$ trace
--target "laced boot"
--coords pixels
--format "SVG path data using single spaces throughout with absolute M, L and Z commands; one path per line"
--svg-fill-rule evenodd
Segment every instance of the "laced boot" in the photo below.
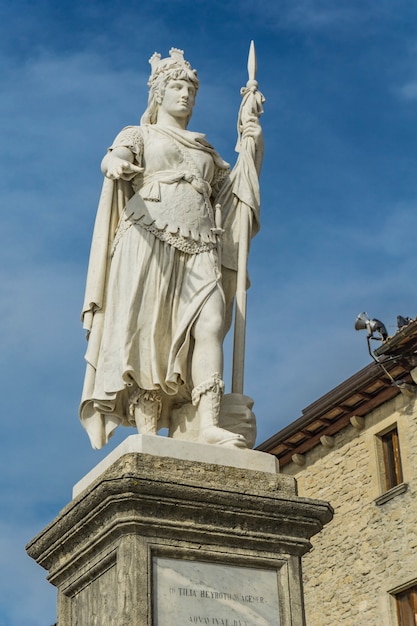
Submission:
M 222 396 L 224 391 L 224 383 L 217 372 L 211 378 L 194 388 L 192 392 L 192 402 L 197 408 L 200 421 L 200 435 L 199 439 L 203 443 L 218 445 L 228 447 L 247 448 L 246 441 L 242 435 L 236 434 L 224 429 L 219 426 L 220 405 Z
M 133 395 L 130 400 L 129 407 L 130 416 L 132 417 L 140 434 L 147 435 L 157 435 L 158 431 L 158 422 L 161 412 L 162 403 L 160 395 L 157 391 L 153 390 L 149 391 L 138 389 Z

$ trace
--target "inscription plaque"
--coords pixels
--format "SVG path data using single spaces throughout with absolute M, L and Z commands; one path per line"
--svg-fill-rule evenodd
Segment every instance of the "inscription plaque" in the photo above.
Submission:
M 195 561 L 180 560 L 171 558 L 153 557 L 153 626 L 188 626 L 193 625 L 228 626 L 280 626 L 277 574 L 275 570 L 253 568 Z

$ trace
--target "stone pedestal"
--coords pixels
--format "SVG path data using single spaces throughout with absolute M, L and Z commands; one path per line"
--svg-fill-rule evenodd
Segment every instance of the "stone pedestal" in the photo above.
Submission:
M 74 488 L 74 498 L 61 512 L 27 547 L 28 554 L 49 572 L 48 580 L 58 588 L 58 626 L 177 626 L 199 624 L 226 626 L 303 626 L 304 622 L 300 558 L 310 547 L 310 539 L 333 515 L 328 503 L 297 497 L 294 478 L 277 473 L 274 457 L 259 452 L 231 450 L 156 437 L 136 436 L 128 438 Z

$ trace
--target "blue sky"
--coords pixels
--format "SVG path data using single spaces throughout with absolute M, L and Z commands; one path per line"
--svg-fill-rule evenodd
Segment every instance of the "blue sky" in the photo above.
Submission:
M 48 626 L 55 621 L 55 591 L 45 580 L 45 572 L 24 554 L 24 545 L 48 523 L 70 499 L 72 486 L 131 431 L 122 430 L 104 451 L 94 452 L 76 417 L 83 376 L 84 337 L 79 321 L 91 234 L 101 183 L 99 164 L 107 146 L 122 126 L 138 122 L 146 103 L 147 60 L 156 49 L 165 56 L 171 46 L 180 47 L 199 73 L 201 84 L 190 129 L 204 131 L 224 158 L 233 163 L 239 90 L 247 82 L 246 63 L 250 40 L 255 39 L 258 58 L 258 81 L 266 98 L 263 122 L 266 146 L 262 178 L 262 228 L 251 249 L 245 392 L 254 398 L 260 442 L 300 416 L 302 409 L 369 362 L 364 334 L 353 331 L 354 318 L 362 309 L 384 321 L 390 333 L 394 333 L 397 313 L 416 318 L 417 218 L 417 6 L 411 1 L 364 3 L 358 0 L 248 0 L 90 1 L 0 1 L 1 154 L 2 244 L 0 249 L 2 396 L 0 559 L 0 626 Z

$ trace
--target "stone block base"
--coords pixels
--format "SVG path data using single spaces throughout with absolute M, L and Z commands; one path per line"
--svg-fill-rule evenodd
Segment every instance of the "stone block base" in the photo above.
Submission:
M 27 547 L 28 554 L 48 571 L 48 580 L 58 588 L 58 626 L 177 626 L 199 624 L 227 626 L 304 626 L 300 557 L 311 547 L 310 539 L 332 516 L 331 507 L 324 502 L 297 497 L 294 478 L 275 473 L 273 458 L 258 452 L 232 450 L 137 435 L 120 446 L 95 470 L 76 486 L 74 498 L 61 512 Z

